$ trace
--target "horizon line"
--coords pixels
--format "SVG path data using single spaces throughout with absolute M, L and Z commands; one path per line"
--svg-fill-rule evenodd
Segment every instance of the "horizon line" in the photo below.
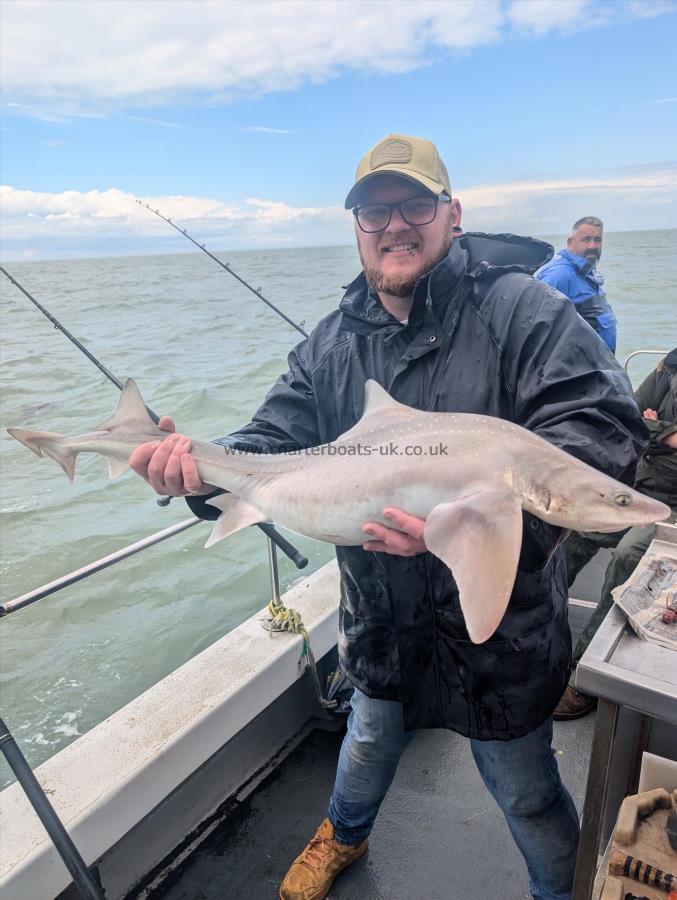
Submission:
M 177 250 L 158 252 L 136 252 L 110 253 L 102 255 L 80 256 L 51 256 L 30 258 L 24 257 L 16 257 L 12 258 L 1 256 L 0 263 L 38 263 L 42 262 L 85 261 L 103 259 L 150 257 L 185 255 L 197 255 L 202 251 L 194 250 Z M 211 253 L 217 254 L 238 253 L 256 253 L 276 251 L 299 250 L 329 249 L 349 247 L 356 249 L 356 245 L 354 241 L 348 243 L 305 244 L 281 246 L 269 246 L 238 248 L 210 249 Z M 677 225 L 667 228 L 604 229 L 605 234 L 622 234 L 656 232 L 677 231 Z M 539 239 L 567 237 L 567 232 L 534 233 L 526 234 L 509 232 L 515 235 Z M 484 232 L 468 231 L 467 234 L 502 234 L 506 232 Z

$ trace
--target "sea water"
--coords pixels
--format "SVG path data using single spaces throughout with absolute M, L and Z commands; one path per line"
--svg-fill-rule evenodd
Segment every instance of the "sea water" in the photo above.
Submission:
M 225 634 L 269 602 L 266 538 L 258 529 L 248 529 L 204 551 L 209 525 L 201 524 L 176 537 L 0 620 L 0 683 L 3 716 L 33 766 L 39 764 Z M 301 335 L 202 253 L 5 264 L 10 273 L 120 379 L 135 377 L 147 404 L 159 414 L 172 414 L 180 430 L 200 440 L 219 437 L 246 423 L 286 364 L 286 357 Z M 131 474 L 110 482 L 101 457 L 82 455 L 73 485 L 50 459 L 39 459 L 6 435 L 8 425 L 74 434 L 90 431 L 109 416 L 119 391 L 3 276 L 1 289 L 0 526 L 2 600 L 11 599 L 190 515 L 181 498 L 160 509 L 150 488 Z M 606 234 L 602 263 L 608 295 L 619 321 L 619 359 L 636 349 L 669 349 L 677 345 L 677 231 Z M 360 269 L 353 246 L 223 253 L 218 256 L 308 331 L 337 306 L 344 286 Z M 332 558 L 333 548 L 286 534 L 311 561 L 302 573 L 280 555 L 282 590 Z M 635 386 L 653 368 L 657 357 L 637 357 L 629 370 Z M 8 768 L 0 769 L 0 785 L 10 781 Z M 546 238 L 560 248 L 563 237 Z

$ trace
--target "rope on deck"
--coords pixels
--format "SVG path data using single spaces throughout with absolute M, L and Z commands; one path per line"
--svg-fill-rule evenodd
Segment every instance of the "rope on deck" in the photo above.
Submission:
M 280 600 L 271 600 L 267 607 L 270 618 L 269 629 L 269 637 L 273 637 L 274 633 L 285 631 L 301 635 L 303 639 L 301 654 L 299 660 L 299 669 L 303 670 L 304 662 L 310 671 L 318 701 L 323 708 L 328 709 L 336 706 L 336 700 L 328 700 L 324 698 L 317 670 L 315 658 L 311 648 L 308 632 L 303 623 L 301 614 L 296 610 L 289 608 Z

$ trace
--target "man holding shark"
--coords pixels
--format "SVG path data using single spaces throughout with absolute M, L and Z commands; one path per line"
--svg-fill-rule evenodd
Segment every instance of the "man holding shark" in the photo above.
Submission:
M 272 453 L 328 443 L 354 426 L 363 411 L 365 382 L 372 378 L 403 404 L 423 410 L 484 414 L 517 423 L 612 477 L 631 478 L 636 456 L 646 442 L 646 433 L 623 372 L 568 302 L 529 275 L 553 253 L 549 246 L 529 239 L 458 234 L 462 206 L 452 194 L 447 171 L 433 144 L 420 138 L 389 134 L 363 157 L 345 204 L 352 212 L 363 271 L 349 287 L 339 307 L 289 354 L 289 371 L 277 381 L 249 425 L 219 442 L 237 449 Z M 552 749 L 552 713 L 567 682 L 571 651 L 566 605 L 566 572 L 559 544 L 562 531 L 527 513 L 512 598 L 497 630 L 486 643 L 474 644 L 465 626 L 452 570 L 426 548 L 424 519 L 390 506 L 380 522 L 364 522 L 365 544 L 336 547 L 342 577 L 339 647 L 341 665 L 356 689 L 327 818 L 286 875 L 280 889 L 281 900 L 317 900 L 326 896 L 335 876 L 364 853 L 369 834 L 411 733 L 418 728 L 445 727 L 468 737 L 483 780 L 501 808 L 528 867 L 532 896 L 541 900 L 570 898 L 579 831 L 576 809 L 560 779 Z M 166 440 L 138 446 L 129 463 L 161 495 L 186 496 L 197 514 L 214 519 L 218 512 L 204 503 L 212 489 L 201 482 L 188 437 L 171 433 Z M 500 510 L 463 510 L 470 525 L 500 523 Z M 485 547 L 484 567 L 493 566 Z M 174 430 L 167 418 L 160 425 Z

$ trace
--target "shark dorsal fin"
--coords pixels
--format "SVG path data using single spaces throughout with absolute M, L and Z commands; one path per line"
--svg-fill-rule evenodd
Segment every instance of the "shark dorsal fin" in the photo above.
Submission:
M 150 423 L 154 428 L 156 427 L 149 415 L 137 385 L 132 379 L 128 379 L 125 384 L 116 407 L 110 418 L 99 426 L 98 430 L 109 431 L 131 422 L 137 422 Z
M 385 413 L 394 411 L 405 412 L 409 415 L 417 411 L 400 403 L 391 397 L 389 393 L 379 384 L 375 380 L 369 379 L 365 382 L 365 394 L 364 409 L 361 417 L 349 430 L 339 436 L 339 440 L 353 439 L 357 438 L 372 430 L 377 419 L 376 414 L 380 414 L 382 418 Z
M 399 402 L 394 399 L 379 383 L 372 379 L 368 379 L 365 384 L 365 399 L 363 417 L 375 411 L 383 411 L 387 409 L 393 409 L 403 406 Z

